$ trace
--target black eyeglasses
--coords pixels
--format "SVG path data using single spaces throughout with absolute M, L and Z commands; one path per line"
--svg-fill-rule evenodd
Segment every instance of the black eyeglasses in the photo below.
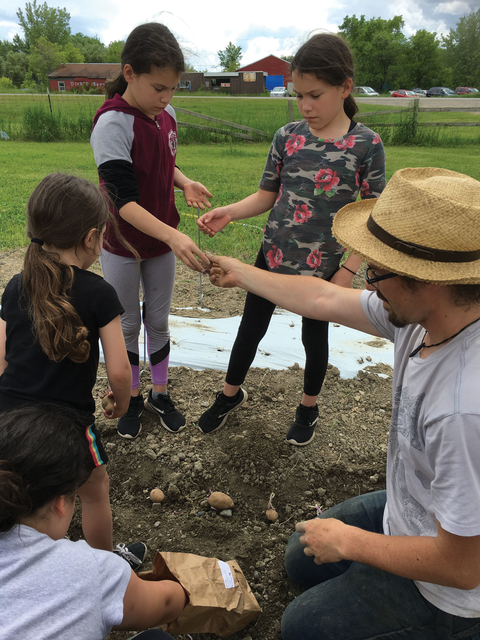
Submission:
M 365 271 L 365 279 L 368 284 L 373 286 L 376 288 L 374 283 L 391 278 L 395 277 L 399 274 L 391 273 L 392 272 L 382 275 L 378 276 L 375 271 L 371 268 L 367 267 Z

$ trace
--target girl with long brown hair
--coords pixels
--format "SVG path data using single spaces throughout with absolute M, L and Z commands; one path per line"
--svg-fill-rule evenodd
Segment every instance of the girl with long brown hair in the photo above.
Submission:
M 110 215 L 107 198 L 92 183 L 77 177 L 59 173 L 46 176 L 33 191 L 27 206 L 27 234 L 31 241 L 26 251 L 23 272 L 13 277 L 3 292 L 0 315 L 0 412 L 24 406 L 49 402 L 71 407 L 77 411 L 85 426 L 85 432 L 92 458 L 92 471 L 88 479 L 78 490 L 82 503 L 82 525 L 85 538 L 92 547 L 112 550 L 112 518 L 109 497 L 109 481 L 106 469 L 107 456 L 94 423 L 95 402 L 92 395 L 99 361 L 99 338 L 102 344 L 113 407 L 107 418 L 116 418 L 127 412 L 130 395 L 131 373 L 121 329 L 120 316 L 123 310 L 115 291 L 102 277 L 88 270 L 100 253 L 105 227 Z

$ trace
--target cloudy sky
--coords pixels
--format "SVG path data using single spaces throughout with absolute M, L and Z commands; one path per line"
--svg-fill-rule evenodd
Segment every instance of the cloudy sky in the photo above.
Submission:
M 333 0 L 327 2 L 315 2 L 316 10 L 309 10 L 308 5 L 296 5 L 295 1 L 277 0 L 273 2 L 247 0 L 237 3 L 214 0 L 178 0 L 165 5 L 151 0 L 82 0 L 47 0 L 48 6 L 66 8 L 71 16 L 70 24 L 72 32 L 98 37 L 106 44 L 114 40 L 124 39 L 135 26 L 146 21 L 155 20 L 165 23 L 176 35 L 183 47 L 190 63 L 199 70 L 216 70 L 220 68 L 216 52 L 226 47 L 230 41 L 242 48 L 241 64 L 248 64 L 271 54 L 279 56 L 294 53 L 312 30 L 321 29 L 336 32 L 346 15 L 370 18 L 377 17 L 388 19 L 401 14 L 405 22 L 404 34 L 410 36 L 419 28 L 445 35 L 456 24 L 459 18 L 478 8 L 478 0 L 455 0 L 448 2 L 433 0 L 386 0 L 380 3 L 375 0 Z M 25 0 L 2 0 L 0 4 L 0 40 L 12 39 L 15 33 L 20 33 L 16 11 L 25 7 Z M 43 4 L 42 0 L 37 0 L 37 4 Z

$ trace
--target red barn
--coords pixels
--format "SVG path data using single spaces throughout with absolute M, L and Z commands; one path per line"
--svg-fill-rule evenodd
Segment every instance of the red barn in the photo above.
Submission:
M 49 79 L 49 87 L 51 91 L 69 91 L 74 88 L 81 88 L 83 85 L 103 88 L 106 81 L 116 78 L 120 72 L 121 68 L 121 63 L 70 63 L 61 65 L 48 75 Z
M 292 82 L 290 67 L 290 63 L 274 55 L 269 55 L 269 56 L 247 65 L 241 67 L 236 71 L 260 71 L 267 72 L 269 76 L 283 76 L 283 82 L 276 81 L 275 86 L 283 85 L 284 87 L 288 87 L 288 83 Z M 267 88 L 273 88 L 268 86 L 270 84 L 267 77 Z

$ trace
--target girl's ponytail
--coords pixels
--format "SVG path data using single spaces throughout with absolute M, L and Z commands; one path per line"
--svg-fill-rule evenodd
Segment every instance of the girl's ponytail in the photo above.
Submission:
M 344 110 L 347 116 L 351 119 L 353 119 L 359 109 L 357 103 L 356 103 L 354 98 L 351 93 L 350 93 L 344 101 Z
M 117 93 L 121 95 L 126 91 L 128 85 L 124 77 L 123 72 L 123 64 L 122 66 L 122 70 L 118 76 L 114 79 L 105 83 L 105 88 L 106 98 L 109 99 L 113 98 Z
M 90 351 L 90 344 L 87 339 L 88 331 L 82 322 L 77 312 L 68 299 L 74 282 L 74 272 L 72 267 L 61 262 L 57 253 L 45 251 L 39 244 L 32 242 L 27 249 L 24 262 L 23 281 L 23 287 L 28 299 L 29 309 L 35 330 L 36 337 L 42 349 L 49 359 L 59 362 L 67 357 L 74 362 L 81 363 L 88 359 Z
M 77 363 L 85 362 L 88 358 L 90 350 L 87 330 L 70 301 L 70 296 L 74 281 L 74 269 L 69 265 L 61 262 L 58 250 L 76 249 L 82 245 L 89 231 L 95 229 L 99 236 L 110 216 L 107 198 L 91 183 L 78 177 L 61 174 L 51 174 L 42 180 L 32 193 L 27 206 L 27 236 L 35 238 L 26 251 L 23 276 L 23 289 L 36 336 L 42 349 L 51 360 L 58 362 L 67 357 Z

